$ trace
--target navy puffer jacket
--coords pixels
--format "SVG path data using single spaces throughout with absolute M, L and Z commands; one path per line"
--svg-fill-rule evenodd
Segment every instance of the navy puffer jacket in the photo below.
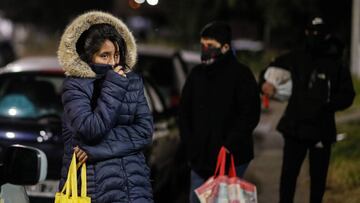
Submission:
M 151 143 L 153 130 L 153 120 L 144 93 L 144 85 L 141 77 L 130 70 L 136 61 L 136 50 L 135 41 L 125 25 L 118 19 L 108 14 L 101 12 L 90 12 L 75 19 L 65 31 L 61 40 L 58 52 L 59 61 L 68 77 L 64 80 L 62 100 L 64 106 L 63 125 L 64 153 L 60 184 L 61 189 L 66 179 L 68 168 L 74 147 L 78 146 L 88 154 L 87 169 L 87 190 L 94 203 L 126 202 L 141 203 L 153 202 L 151 186 L 149 179 L 150 171 L 146 164 L 142 150 Z M 114 26 L 123 36 L 127 44 L 128 50 L 126 61 L 130 68 L 126 73 L 126 78 L 111 70 L 107 71 L 104 77 L 98 78 L 91 67 L 80 59 L 73 45 L 82 33 L 94 23 L 107 23 Z
M 149 170 L 145 163 L 145 159 L 142 153 L 142 149 L 151 142 L 152 127 L 152 117 L 145 98 L 141 78 L 133 72 L 127 74 L 127 78 L 122 77 L 110 69 L 107 73 L 101 87 L 101 91 L 96 103 L 94 110 L 92 100 L 94 89 L 94 79 L 72 78 L 70 77 L 64 80 L 63 91 L 64 116 L 63 123 L 63 136 L 65 144 L 64 166 L 62 170 L 61 186 L 64 183 L 74 146 L 79 145 L 81 149 L 85 150 L 89 157 L 88 162 L 88 192 L 91 196 L 94 202 L 150 202 L 152 197 L 151 192 L 151 186 L 149 182 Z

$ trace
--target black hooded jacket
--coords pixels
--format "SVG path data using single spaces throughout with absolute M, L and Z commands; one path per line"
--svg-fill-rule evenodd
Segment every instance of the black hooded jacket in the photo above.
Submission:
M 308 140 L 328 142 L 332 142 L 336 141 L 336 129 L 334 115 L 336 111 L 343 110 L 351 105 L 355 95 L 349 68 L 343 66 L 340 56 L 339 47 L 330 40 L 316 49 L 311 49 L 306 46 L 301 47 L 279 57 L 268 66 L 282 68 L 290 71 L 293 85 L 291 98 L 290 96 L 287 107 L 279 123 L 277 128 L 286 137 L 290 137 L 302 140 Z M 262 75 L 260 85 L 263 83 Z
M 259 93 L 256 81 L 249 68 L 239 63 L 233 54 L 229 51 L 211 65 L 199 65 L 193 69 L 187 79 L 182 95 L 180 107 L 180 124 L 181 138 L 187 149 L 187 155 L 192 169 L 205 178 L 209 177 L 214 172 L 218 152 L 223 144 L 235 157 L 235 164 L 238 165 L 248 162 L 253 158 L 253 142 L 252 133 L 259 121 L 260 109 Z

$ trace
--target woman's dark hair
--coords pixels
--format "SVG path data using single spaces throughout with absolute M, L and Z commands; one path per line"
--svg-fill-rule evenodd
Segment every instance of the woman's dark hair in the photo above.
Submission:
M 125 57 L 127 50 L 126 44 L 123 38 L 116 29 L 112 26 L 108 24 L 94 24 L 89 29 L 82 33 L 78 40 L 76 44 L 76 49 L 81 59 L 87 63 L 91 63 L 93 55 L 100 50 L 101 47 L 105 40 L 109 40 L 114 43 L 118 45 L 120 58 L 120 65 L 127 68 Z

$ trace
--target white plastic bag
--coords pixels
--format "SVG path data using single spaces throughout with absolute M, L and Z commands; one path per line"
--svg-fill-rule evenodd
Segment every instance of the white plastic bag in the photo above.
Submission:
M 269 66 L 271 67 L 268 67 L 264 75 L 264 79 L 275 87 L 276 91 L 274 96 L 273 97 L 278 100 L 283 101 L 284 101 L 288 100 L 291 95 L 292 91 L 292 86 L 291 73 L 288 71 L 279 67 Z

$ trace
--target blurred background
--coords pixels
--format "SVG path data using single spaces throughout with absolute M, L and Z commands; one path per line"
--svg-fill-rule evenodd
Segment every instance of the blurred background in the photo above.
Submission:
M 199 33 L 200 29 L 207 23 L 213 20 L 224 20 L 232 25 L 236 49 L 249 49 L 255 51 L 277 48 L 283 49 L 292 47 L 300 40 L 303 34 L 304 25 L 315 15 L 322 15 L 334 32 L 349 46 L 350 40 L 352 4 L 352 0 L 345 0 L 341 2 L 333 0 L 328 1 L 322 0 L 209 0 L 183 0 L 179 1 L 151 0 L 108 0 L 104 1 L 96 0 L 85 1 L 81 0 L 68 0 L 52 2 L 41 0 L 26 1 L 22 0 L 1 0 L 0 5 L 0 33 L 1 39 L 10 39 L 16 46 L 16 50 L 19 55 L 28 55 L 50 53 L 56 49 L 59 36 L 71 19 L 87 10 L 102 10 L 110 12 L 124 20 L 131 28 L 140 43 L 157 43 L 184 48 L 198 49 Z M 237 42 L 239 40 L 247 40 L 243 43 Z
M 153 165 L 153 178 L 158 202 L 185 202 L 187 197 L 186 179 L 188 170 L 181 154 L 181 149 L 169 147 L 169 143 L 179 143 L 176 119 L 177 106 L 183 84 L 188 73 L 195 64 L 199 63 L 199 32 L 204 25 L 213 20 L 223 20 L 231 25 L 233 32 L 233 48 L 240 61 L 250 67 L 256 76 L 276 56 L 298 45 L 303 40 L 305 25 L 314 16 L 322 16 L 334 35 L 338 37 L 345 45 L 344 64 L 352 69 L 354 82 L 357 94 L 360 90 L 360 0 L 191 0 L 64 0 L 60 1 L 38 0 L 0 0 L 0 67 L 4 67 L 15 60 L 35 56 L 55 56 L 60 37 L 67 24 L 78 15 L 90 10 L 100 10 L 110 12 L 124 21 L 135 35 L 140 50 L 138 67 L 149 78 L 147 87 L 157 125 L 154 145 L 150 150 L 149 163 Z M 328 182 L 328 186 L 324 202 L 360 202 L 360 122 L 359 97 L 357 97 L 351 108 L 337 115 L 339 130 L 343 135 L 343 139 L 334 147 Z M 270 109 L 264 110 L 261 121 L 255 132 L 256 156 L 245 178 L 258 185 L 259 202 L 276 202 L 281 160 L 282 137 L 274 129 L 284 108 L 284 104 L 272 101 Z M 307 202 L 309 183 L 306 163 L 299 179 L 299 186 L 296 198 L 296 202 Z M 153 88 L 159 95 L 152 96 Z M 153 65 L 162 69 L 147 68 Z M 269 175 L 268 170 L 273 170 L 275 174 Z M 0 132 L 4 123 L 0 120 Z M 42 202 L 34 198 L 31 202 Z M 176 64 L 182 65 L 179 70 Z M 32 188 L 38 192 L 39 188 Z

